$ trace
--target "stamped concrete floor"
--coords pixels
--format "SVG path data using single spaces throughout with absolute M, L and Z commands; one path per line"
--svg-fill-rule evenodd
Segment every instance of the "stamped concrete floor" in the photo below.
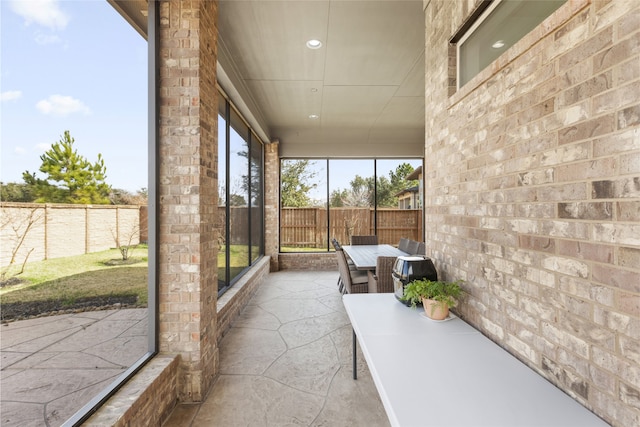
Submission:
M 1 385 L 0 390 L 0 425 L 4 427 L 59 426 L 84 406 L 94 396 L 111 383 L 147 351 L 147 309 L 115 309 L 45 317 L 13 322 L 0 326 Z
M 363 356 L 358 354 L 358 380 L 352 380 L 352 330 L 336 285 L 337 272 L 289 271 L 270 274 L 222 340 L 220 347 L 220 374 L 203 403 L 196 405 L 178 405 L 164 427 L 235 426 L 322 426 L 377 427 L 390 425 Z

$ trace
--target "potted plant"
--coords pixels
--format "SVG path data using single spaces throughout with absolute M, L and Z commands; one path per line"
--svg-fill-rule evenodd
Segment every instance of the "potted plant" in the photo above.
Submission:
M 449 314 L 449 308 L 455 306 L 462 291 L 460 285 L 462 281 L 449 282 L 439 281 L 434 281 L 426 279 L 416 279 L 406 285 L 404 291 L 403 300 L 410 302 L 411 306 L 414 307 L 421 302 L 425 311 L 426 316 L 435 320 L 443 320 L 447 318 Z

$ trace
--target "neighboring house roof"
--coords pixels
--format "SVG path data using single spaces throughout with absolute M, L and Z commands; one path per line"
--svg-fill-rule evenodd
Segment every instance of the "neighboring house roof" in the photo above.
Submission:
M 408 180 L 418 180 L 422 174 L 422 166 L 420 166 L 417 168 L 410 174 L 405 178 Z
M 408 188 L 401 191 L 394 195 L 397 197 L 398 197 L 405 194 L 416 193 L 419 191 L 419 187 L 418 186 L 415 186 Z

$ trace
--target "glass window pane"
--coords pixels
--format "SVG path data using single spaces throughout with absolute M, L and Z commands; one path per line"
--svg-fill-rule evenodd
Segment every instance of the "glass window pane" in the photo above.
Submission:
M 335 238 L 342 244 L 349 244 L 352 235 L 370 235 L 375 234 L 374 201 L 374 161 L 370 159 L 363 160 L 347 159 L 331 159 L 329 163 L 330 215 L 330 236 Z
M 281 164 L 281 220 L 280 247 L 281 252 L 314 251 L 327 251 L 328 247 L 326 204 L 327 206 L 326 160 L 292 159 L 282 159 Z
M 229 197 L 228 201 L 229 209 L 229 217 L 228 221 L 230 229 L 229 234 L 229 263 L 231 280 L 243 271 L 249 264 L 249 211 L 248 207 L 249 197 L 248 185 L 249 171 L 249 149 L 247 141 L 249 133 L 248 128 L 233 109 L 230 116 L 229 167 Z
M 423 204 L 422 197 L 421 173 L 422 159 L 396 159 L 392 160 L 377 160 L 376 166 L 377 178 L 377 206 L 376 215 L 378 242 L 397 246 L 401 237 L 419 241 L 423 241 L 422 222 L 422 208 Z
M 2 315 L 2 380 L 1 425 L 73 425 L 98 402 L 96 398 L 112 391 L 124 380 L 123 373 L 148 358 L 155 345 L 154 327 L 155 308 L 148 308 L 148 301 L 156 301 L 155 286 L 148 284 L 156 270 L 156 251 L 146 245 L 156 245 L 156 233 L 148 226 L 155 224 L 155 203 L 148 210 L 148 188 L 154 201 L 156 183 L 148 181 L 149 164 L 155 165 L 155 157 L 148 152 L 159 148 L 149 144 L 148 43 L 108 2 L 51 2 L 52 8 L 37 6 L 32 10 L 41 18 L 50 11 L 73 17 L 63 31 L 53 31 L 43 19 L 25 26 L 25 15 L 3 1 L 0 7 L 2 31 L 2 112 L 0 119 L 2 150 L 0 169 L 4 183 L 15 185 L 21 202 L 32 202 L 42 196 L 42 203 L 2 208 L 2 268 L 3 284 L 0 311 Z M 92 164 L 105 160 L 106 178 L 94 174 L 97 183 L 86 185 L 69 198 L 64 194 L 38 194 L 25 188 L 21 174 L 27 170 L 46 180 L 49 174 L 39 171 L 41 153 L 27 148 L 22 154 L 6 148 L 45 146 L 43 151 L 51 151 L 56 144 L 71 144 L 79 156 Z M 56 93 L 47 102 L 50 108 L 45 112 L 34 108 L 37 101 Z M 86 313 L 97 308 L 121 303 L 120 309 Z M 53 366 L 65 374 L 42 376 Z M 13 101 L 5 104 L 5 90 L 12 90 Z M 45 209 L 46 204 L 57 202 L 57 209 Z M 55 310 L 65 310 L 64 316 L 56 315 Z M 59 184 L 49 178 L 53 190 Z M 59 158 L 59 166 L 69 159 Z M 19 320 L 33 316 L 39 320 Z
M 251 185 L 250 189 L 251 193 L 251 263 L 255 262 L 261 255 L 263 228 L 263 186 L 262 182 L 263 170 L 263 146 L 256 135 L 252 133 L 251 152 Z
M 307 250 L 335 250 L 328 240 L 335 238 L 342 244 L 349 244 L 352 235 L 377 235 L 380 243 L 397 245 L 401 237 L 423 241 L 422 159 L 401 159 L 385 160 L 363 159 L 326 159 L 320 160 L 282 159 L 281 164 L 281 252 L 293 252 Z M 322 205 L 328 205 L 321 195 L 329 193 L 328 214 Z M 328 183 L 326 178 L 328 169 Z
M 466 39 L 459 45 L 459 87 L 461 87 L 491 63 L 510 47 L 522 38 L 563 4 L 567 0 L 550 0 L 540 1 L 511 0 L 500 2 Z
M 226 154 L 227 150 L 226 137 L 226 125 L 227 121 L 225 119 L 226 101 L 220 94 L 219 99 L 218 134 L 218 207 L 219 212 L 218 221 L 218 228 L 220 231 L 218 238 L 218 292 L 222 291 L 228 284 L 227 267 L 227 241 L 228 231 L 226 225 L 227 187 L 227 181 Z

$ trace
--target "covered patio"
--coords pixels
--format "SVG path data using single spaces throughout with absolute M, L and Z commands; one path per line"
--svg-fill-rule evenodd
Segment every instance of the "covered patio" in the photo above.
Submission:
M 114 395 L 86 425 L 100 425 L 99 420 L 112 415 L 111 425 L 138 425 L 153 419 L 158 426 L 173 407 L 154 407 L 153 396 L 161 391 L 177 405 L 171 423 L 239 420 L 269 426 L 304 417 L 303 425 L 320 425 L 347 417 L 345 402 L 371 401 L 372 416 L 356 411 L 352 425 L 386 425 L 369 379 L 353 384 L 346 374 L 348 326 L 341 312 L 334 255 L 327 253 L 280 253 L 280 163 L 286 158 L 374 158 L 413 156 L 423 158 L 424 233 L 422 239 L 442 278 L 464 281 L 465 297 L 457 309 L 468 323 L 608 423 L 620 427 L 640 424 L 640 169 L 640 67 L 640 3 L 630 0 L 574 0 L 562 2 L 490 61 L 462 79 L 459 46 L 488 16 L 489 7 L 500 3 L 477 0 L 267 2 L 161 1 L 110 1 L 147 38 L 150 44 L 150 66 L 151 146 L 157 159 L 150 184 L 150 211 L 158 213 L 149 224 L 158 234 L 149 242 L 157 295 L 157 354 L 140 372 L 158 371 L 135 399 Z M 259 211 L 264 213 L 259 254 L 224 294 L 218 294 L 218 241 L 224 230 L 217 204 L 223 169 L 216 130 L 231 117 L 246 127 L 248 140 L 263 148 L 263 196 Z M 265 397 L 263 389 L 277 388 L 292 401 L 299 399 L 310 415 L 288 412 Z M 277 342 L 274 354 L 264 355 L 245 340 L 257 339 Z M 309 299 L 320 299 L 321 312 L 306 320 L 299 311 Z M 317 345 L 330 351 L 311 363 L 307 351 Z M 482 48 L 483 52 L 504 47 L 502 38 Z M 307 363 L 329 375 L 299 371 Z M 312 37 L 321 41 L 323 48 L 304 47 Z M 261 397 L 243 400 L 248 389 Z M 527 6 L 538 2 L 508 2 Z M 291 312 L 280 311 L 283 301 Z

